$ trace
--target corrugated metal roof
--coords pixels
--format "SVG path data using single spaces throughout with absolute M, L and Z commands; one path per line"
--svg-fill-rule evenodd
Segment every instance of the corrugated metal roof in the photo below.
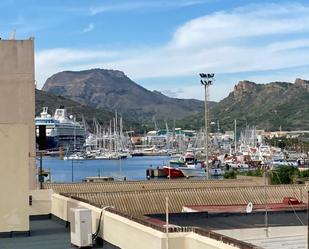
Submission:
M 112 192 L 131 191 L 135 191 L 169 189 L 194 188 L 193 189 L 209 187 L 217 187 L 240 186 L 248 186 L 257 185 L 256 181 L 249 179 L 242 179 L 212 180 L 188 180 L 175 180 L 143 181 L 115 181 L 111 182 L 89 183 L 44 183 L 44 189 L 52 189 L 56 192 L 61 193 L 70 193 L 103 192 Z
M 141 216 L 146 214 L 165 213 L 165 197 L 169 196 L 169 211 L 173 213 L 176 212 L 181 212 L 183 205 L 218 205 L 241 204 L 246 204 L 251 201 L 254 204 L 273 203 L 281 203 L 284 197 L 294 197 L 307 203 L 307 197 L 306 190 L 304 185 L 276 185 L 266 187 L 262 186 L 222 187 L 186 188 L 170 189 L 156 189 L 140 191 L 100 192 L 70 193 L 69 196 L 80 198 L 99 206 L 112 206 L 119 210 L 129 214 Z M 265 196 L 265 188 L 266 190 L 266 199 Z

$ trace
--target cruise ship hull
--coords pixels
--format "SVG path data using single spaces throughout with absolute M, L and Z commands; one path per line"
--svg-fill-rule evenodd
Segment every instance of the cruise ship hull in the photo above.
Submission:
M 60 146 L 65 150 L 69 151 L 73 151 L 82 149 L 84 145 L 85 141 L 85 129 L 77 122 L 72 117 L 74 116 L 67 117 L 66 109 L 57 109 L 53 117 L 47 113 L 48 108 L 44 107 L 40 117 L 35 118 L 36 132 L 36 140 L 40 150 L 58 150 Z
M 85 141 L 85 137 L 83 136 L 76 136 L 76 138 L 73 137 L 75 136 L 62 136 L 48 137 L 48 136 L 44 139 L 42 139 L 46 141 L 42 141 L 39 136 L 36 137 L 37 143 L 42 145 L 41 147 L 45 150 L 58 150 L 60 146 L 61 147 L 66 150 L 74 150 L 74 146 L 76 151 L 82 149 Z

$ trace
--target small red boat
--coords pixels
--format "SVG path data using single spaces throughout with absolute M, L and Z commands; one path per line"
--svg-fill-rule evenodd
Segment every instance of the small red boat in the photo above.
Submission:
M 177 178 L 184 177 L 184 176 L 182 172 L 179 168 L 168 166 L 164 166 L 163 169 L 164 173 L 166 174 L 168 178 Z

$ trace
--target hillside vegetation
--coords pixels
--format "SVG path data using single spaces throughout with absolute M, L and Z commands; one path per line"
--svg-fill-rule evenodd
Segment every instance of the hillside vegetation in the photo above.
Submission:
M 224 99 L 210 109 L 210 120 L 217 123 L 218 119 L 223 130 L 231 130 L 234 126 L 234 121 L 236 118 L 238 127 L 245 127 L 246 125 L 257 126 L 258 129 L 273 130 L 287 130 L 292 130 L 309 129 L 309 81 L 297 79 L 294 84 L 285 82 L 275 82 L 264 84 L 258 84 L 248 81 L 241 81 L 235 86 L 233 91 Z M 199 114 L 193 115 L 178 122 L 178 126 L 182 126 L 188 128 L 204 127 L 204 113 Z M 214 131 L 218 126 L 214 126 L 210 128 Z

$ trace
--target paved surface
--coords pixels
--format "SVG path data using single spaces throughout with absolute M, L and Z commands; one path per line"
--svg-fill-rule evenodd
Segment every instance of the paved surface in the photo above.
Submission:
M 217 232 L 233 238 L 240 239 L 245 241 L 256 245 L 266 249 L 307 249 L 307 226 L 290 226 L 288 227 L 271 227 L 269 230 L 269 237 L 266 236 L 266 232 L 264 228 L 239 229 L 223 230 L 219 230 L 215 232 Z
M 43 220 L 34 220 L 30 221 L 31 235 L 32 236 L 18 235 L 15 236 L 14 234 L 12 238 L 0 238 L 0 249 L 71 249 L 76 247 L 71 246 L 70 239 L 70 232 L 69 228 L 66 228 L 64 224 L 54 219 L 45 219 Z M 117 247 L 110 245 L 105 244 L 104 246 L 96 246 L 96 248 L 112 249 L 116 249 Z

